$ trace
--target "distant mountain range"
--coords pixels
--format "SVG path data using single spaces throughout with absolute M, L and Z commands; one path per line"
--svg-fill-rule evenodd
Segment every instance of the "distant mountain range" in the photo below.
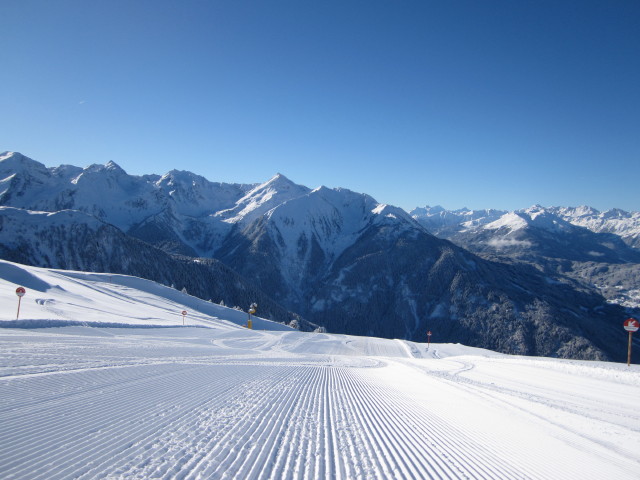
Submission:
M 39 266 L 128 273 L 175 285 L 199 297 L 249 305 L 250 295 L 259 295 L 273 319 L 289 322 L 294 318 L 305 330 L 323 326 L 329 331 L 425 341 L 429 329 L 437 342 L 459 342 L 511 353 L 595 359 L 622 358 L 618 344 L 625 316 L 635 312 L 634 306 L 604 295 L 614 286 L 593 285 L 594 279 L 611 281 L 621 275 L 630 285 L 637 268 L 638 213 L 578 215 L 584 225 L 568 220 L 571 209 L 548 210 L 540 207 L 518 212 L 448 212 L 440 208 L 417 209 L 409 214 L 401 209 L 379 203 L 367 195 L 344 189 L 310 188 L 295 184 L 280 173 L 263 184 L 217 184 L 193 173 L 175 170 L 163 175 L 130 176 L 113 162 L 81 168 L 72 166 L 49 168 L 20 154 L 9 152 L 0 155 L 0 257 Z M 592 219 L 604 215 L 600 224 Z M 614 270 L 603 273 L 603 265 Z
M 537 205 L 529 208 L 515 211 L 485 210 L 476 211 L 464 210 L 448 211 L 440 207 L 415 208 L 411 213 L 412 217 L 432 232 L 484 257 L 506 261 L 525 262 L 557 278 L 572 278 L 587 287 L 596 287 L 610 302 L 633 308 L 640 308 L 640 212 L 627 212 L 617 209 L 601 212 L 585 206 L 575 208 L 559 207 L 546 208 Z
M 618 209 L 601 212 L 588 206 L 572 207 L 555 207 L 547 208 L 537 205 L 529 208 L 511 212 L 502 210 L 447 210 L 440 206 L 416 208 L 410 212 L 411 216 L 435 234 L 447 237 L 453 237 L 457 233 L 476 231 L 480 229 L 495 230 L 506 227 L 512 232 L 529 227 L 539 228 L 550 231 L 568 230 L 568 224 L 578 227 L 583 227 L 594 233 L 607 233 L 617 235 L 630 246 L 640 248 L 640 212 L 628 212 Z

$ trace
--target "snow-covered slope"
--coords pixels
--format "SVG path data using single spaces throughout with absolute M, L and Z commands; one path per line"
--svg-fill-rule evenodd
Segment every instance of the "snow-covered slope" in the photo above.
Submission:
M 246 275 L 271 275 L 279 280 L 271 283 L 271 292 L 278 294 L 274 287 L 278 284 L 279 294 L 298 305 L 307 295 L 310 290 L 316 289 L 315 282 L 322 278 L 340 256 L 348 249 L 359 243 L 363 234 L 368 228 L 381 226 L 390 221 L 395 225 L 394 234 L 398 235 L 408 228 L 419 227 L 404 211 L 390 206 L 378 204 L 372 197 L 347 190 L 322 187 L 309 191 L 299 187 L 288 187 L 283 191 L 286 198 L 282 202 L 261 204 L 242 216 L 236 228 L 217 253 L 218 257 Z M 260 257 L 268 256 L 269 264 L 260 269 Z M 260 193 L 257 198 L 262 199 L 264 194 Z M 292 196 L 289 191 L 296 191 Z
M 572 226 L 570 223 L 560 219 L 555 215 L 543 208 L 535 205 L 534 207 L 516 212 L 510 212 L 503 215 L 498 219 L 492 222 L 485 224 L 482 228 L 490 230 L 496 230 L 502 228 L 506 228 L 512 231 L 518 230 L 524 228 L 531 227 L 555 233 L 562 232 L 569 232 L 573 230 Z
M 216 216 L 221 218 L 227 223 L 234 224 L 236 223 L 247 224 L 259 218 L 272 209 L 290 200 L 298 198 L 308 193 L 310 190 L 306 187 L 298 185 L 292 182 L 282 174 L 277 174 L 266 182 L 257 186 L 251 190 L 243 197 L 237 201 L 234 207 L 217 212 Z
M 171 199 L 177 213 L 183 215 L 191 217 L 199 217 L 211 215 L 215 212 L 233 207 L 239 198 L 243 197 L 250 185 L 230 184 L 209 181 L 203 177 L 187 171 L 172 170 L 153 183 L 166 197 Z
M 247 313 L 200 299 L 166 286 L 137 277 L 105 273 L 92 273 L 32 267 L 0 260 L 0 289 L 3 293 L 3 303 L 5 307 L 0 314 L 0 320 L 5 326 L 16 324 L 25 328 L 76 323 L 95 326 L 106 325 L 153 327 L 183 326 L 183 324 L 228 329 L 247 324 L 248 317 Z M 253 316 L 254 328 L 264 330 L 292 331 L 287 325 Z M 19 319 L 17 319 L 17 296 L 11 295 L 19 285 L 28 290 L 20 305 Z M 9 308 L 10 299 L 15 301 L 16 308 Z M 188 311 L 183 320 L 182 311 Z
M 455 344 L 427 344 L 377 338 L 295 332 L 266 320 L 254 319 L 256 330 L 243 329 L 244 315 L 138 278 L 41 269 L 0 261 L 0 295 L 4 308 L 0 320 L 0 475 L 4 478 L 27 479 L 177 478 L 310 479 L 324 478 L 401 479 L 497 479 L 530 478 L 534 479 L 637 478 L 640 422 L 636 401 L 640 392 L 640 369 L 633 365 L 508 356 Z M 25 285 L 20 326 L 9 312 L 17 305 L 16 286 Z M 189 311 L 183 328 L 181 310 Z M 627 336 L 621 328 L 621 344 Z
M 125 234 L 115 227 L 100 221 L 94 217 L 76 210 L 66 210 L 52 213 L 31 211 L 7 207 L 0 207 L 0 257 L 24 264 L 34 264 L 48 267 L 134 275 L 175 287 L 207 300 L 211 299 L 232 306 L 239 305 L 246 309 L 253 301 L 261 304 L 261 311 L 266 317 L 288 323 L 295 318 L 303 330 L 317 328 L 285 308 L 217 260 L 176 257 Z

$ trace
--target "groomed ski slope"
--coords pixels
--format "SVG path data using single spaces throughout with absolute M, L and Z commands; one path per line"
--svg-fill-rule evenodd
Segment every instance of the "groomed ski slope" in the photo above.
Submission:
M 146 281 L 128 277 L 47 270 L 0 262 L 0 298 L 2 302 L 0 337 L 0 479 L 193 479 L 216 478 L 241 479 L 412 479 L 443 478 L 638 479 L 640 472 L 640 413 L 640 371 L 636 366 L 508 356 L 460 345 L 424 344 L 394 340 L 296 332 L 267 320 L 256 320 L 261 329 L 242 329 L 246 314 L 214 305 Z M 21 307 L 21 323 L 15 323 L 16 286 L 28 288 Z M 183 327 L 180 311 L 188 309 L 187 326 Z M 47 323 L 66 326 L 43 328 Z

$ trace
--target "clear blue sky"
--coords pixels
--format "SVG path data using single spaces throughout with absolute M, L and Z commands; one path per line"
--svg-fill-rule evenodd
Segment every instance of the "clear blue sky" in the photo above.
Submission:
M 173 168 L 192 171 L 214 181 L 249 183 L 265 181 L 278 172 L 305 186 L 345 187 L 404 208 L 440 204 L 448 208 L 524 208 L 535 204 L 640 210 L 640 1 L 636 0 L 441 0 L 253 0 L 0 0 L 0 150 L 17 150 L 51 167 L 64 163 L 82 166 L 114 160 L 131 174 L 165 173 Z

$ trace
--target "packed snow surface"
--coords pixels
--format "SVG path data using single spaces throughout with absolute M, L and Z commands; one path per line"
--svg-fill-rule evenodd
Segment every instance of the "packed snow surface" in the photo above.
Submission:
M 254 331 L 242 327 L 248 314 L 205 302 L 160 285 L 133 277 L 40 269 L 0 261 L 0 393 L 0 477 L 4 479 L 197 479 L 216 478 L 259 479 L 418 479 L 437 478 L 638 479 L 640 439 L 640 368 L 618 364 L 508 356 L 455 344 L 427 344 L 363 337 L 298 332 L 264 319 L 254 319 Z M 19 284 L 28 290 L 21 301 L 20 320 L 16 322 Z M 627 336 L 621 331 L 621 349 Z

